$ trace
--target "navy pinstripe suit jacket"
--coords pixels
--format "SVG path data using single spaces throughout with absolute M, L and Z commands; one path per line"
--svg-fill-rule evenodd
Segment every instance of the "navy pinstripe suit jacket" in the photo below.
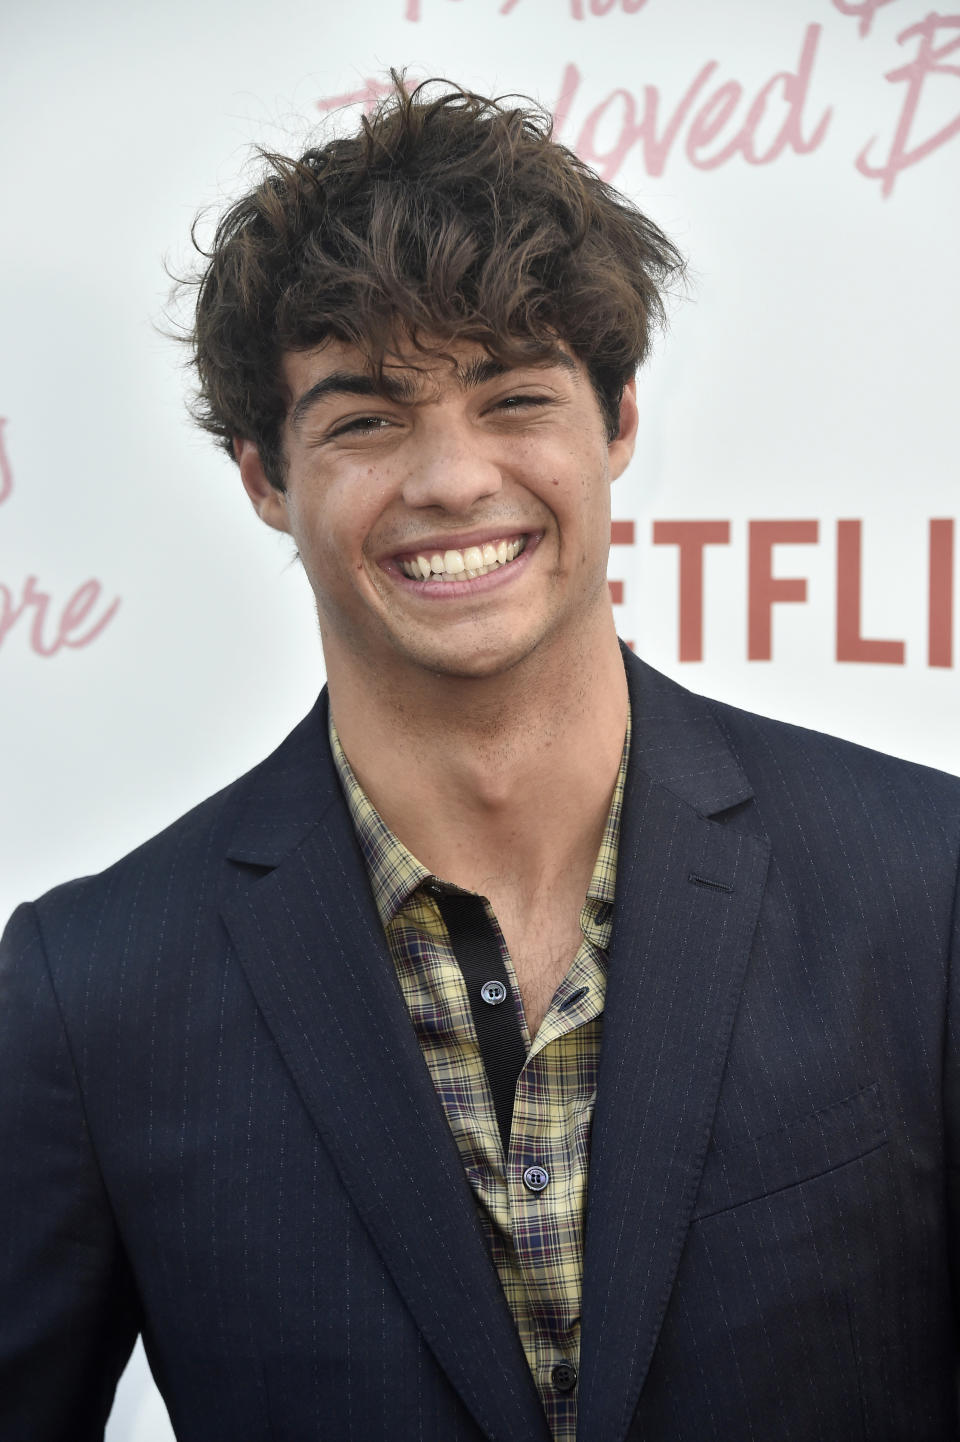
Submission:
M 545 1421 L 478 1225 L 460 1162 L 404 1008 L 328 752 L 324 699 L 270 759 L 101 876 L 64 886 L 13 916 L 0 969 L 0 1433 L 1 1442 L 83 1442 L 100 1436 L 114 1386 L 138 1328 L 181 1442 L 548 1442 Z M 630 658 L 633 729 L 588 1200 L 579 1397 L 582 1442 L 931 1442 L 959 1438 L 951 1251 L 956 1229 L 958 1038 L 950 1029 L 951 962 L 960 960 L 955 892 L 960 844 L 960 781 L 695 697 Z

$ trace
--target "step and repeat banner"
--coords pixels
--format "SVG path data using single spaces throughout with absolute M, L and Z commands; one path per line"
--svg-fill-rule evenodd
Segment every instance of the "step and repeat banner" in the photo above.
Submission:
M 960 771 L 957 336 L 960 332 L 960 15 L 931 10 L 924 0 L 408 0 L 273 0 L 169 0 L 163 5 L 58 0 L 4 16 L 3 332 L 0 359 L 0 745 L 4 764 L 0 912 L 70 876 L 98 870 L 264 756 L 309 707 L 324 676 L 309 594 L 288 542 L 256 521 L 231 463 L 186 420 L 184 354 L 171 338 L 170 278 L 193 267 L 189 230 L 199 211 L 201 241 L 221 207 L 249 181 L 253 145 L 297 152 L 314 131 L 347 127 L 383 93 L 387 68 L 406 66 L 410 80 L 440 75 L 488 93 L 525 92 L 553 110 L 558 136 L 656 219 L 690 258 L 689 281 L 640 380 L 641 429 L 635 462 L 615 487 L 610 582 L 620 634 L 649 660 L 696 690 L 949 770 Z M 107 1436 L 114 1442 L 165 1442 L 172 1434 L 139 1352 L 123 1380 Z

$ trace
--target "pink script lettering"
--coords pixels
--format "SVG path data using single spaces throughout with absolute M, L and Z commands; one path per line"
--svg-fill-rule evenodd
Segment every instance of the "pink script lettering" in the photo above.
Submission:
M 355 104 L 362 104 L 365 113 L 370 113 L 383 98 L 392 93 L 394 87 L 390 83 L 379 81 L 374 78 L 367 78 L 360 89 L 330 97 L 325 97 L 316 102 L 317 109 L 325 113 Z
M 29 643 L 32 650 L 40 656 L 51 657 L 65 647 L 78 649 L 87 646 L 98 637 L 113 618 L 120 605 L 118 597 L 92 623 L 86 631 L 81 633 L 81 629 L 100 599 L 102 589 L 99 580 L 88 580 L 74 591 L 57 617 L 52 612 L 52 600 L 49 594 L 39 589 L 37 578 L 31 575 L 27 577 L 20 600 L 16 600 L 10 588 L 0 582 L 0 646 L 14 625 L 30 612 Z
M 832 0 L 834 8 L 843 15 L 859 17 L 858 32 L 861 38 L 869 35 L 876 12 L 880 9 L 893 2 L 893 0 Z
M 587 14 L 601 18 L 616 10 L 626 14 L 635 14 L 644 8 L 649 0 L 587 0 L 586 6 L 583 0 L 569 0 L 570 17 L 576 21 L 583 21 Z M 505 0 L 498 11 L 502 15 L 510 14 L 516 7 L 520 0 Z M 416 5 L 419 11 L 419 0 L 408 0 L 408 19 L 411 6 Z
M 6 449 L 4 432 L 7 424 L 6 418 L 0 417 L 0 504 L 8 500 L 13 490 L 13 480 L 12 471 Z
M 826 108 L 806 135 L 804 131 L 804 109 L 809 96 L 821 27 L 812 23 L 806 30 L 796 71 L 780 71 L 763 85 L 748 108 L 742 123 L 717 151 L 704 153 L 726 130 L 743 97 L 743 86 L 730 79 L 708 92 L 707 88 L 719 65 L 711 60 L 700 69 L 672 111 L 660 118 L 661 97 L 656 85 L 645 85 L 641 106 L 631 92 L 619 87 L 589 112 L 573 148 L 608 181 L 614 179 L 634 146 L 641 145 L 645 169 L 650 176 L 661 176 L 682 129 L 687 126 L 684 147 L 691 164 L 705 170 L 720 167 L 739 152 L 750 165 L 770 164 L 788 147 L 798 154 L 810 153 L 823 143 L 833 110 Z M 581 82 L 580 70 L 571 63 L 566 68 L 554 112 L 557 135 L 566 122 Z M 758 136 L 778 90 L 785 106 L 777 132 L 762 145 Z M 619 130 L 610 149 L 600 149 L 599 129 L 612 115 L 619 118 Z
M 885 78 L 891 82 L 905 82 L 907 87 L 895 133 L 886 158 L 880 165 L 872 165 L 867 158 L 877 138 L 871 139 L 856 159 L 857 168 L 865 177 L 882 180 L 881 194 L 885 199 L 891 194 L 898 174 L 927 157 L 960 133 L 960 114 L 922 142 L 910 149 L 909 144 L 920 98 L 930 75 L 960 76 L 960 66 L 943 64 L 945 59 L 960 48 L 960 15 L 941 16 L 932 12 L 922 21 L 905 29 L 897 38 L 899 44 L 915 38 L 919 41 L 915 57 L 902 67 L 887 73 Z M 941 29 L 954 31 L 954 37 L 937 47 L 933 41 Z
M 117 597 L 98 615 L 94 615 L 103 594 L 99 580 L 90 579 L 78 586 L 57 615 L 55 605 L 49 593 L 40 589 L 37 576 L 29 575 L 18 598 L 7 584 L 0 583 L 0 647 L 14 626 L 23 619 L 25 625 L 29 624 L 29 646 L 38 655 L 49 658 L 64 648 L 80 649 L 94 641 L 112 620 L 121 604 Z M 0 418 L 0 504 L 8 500 L 14 489 L 13 473 L 5 443 L 6 418 Z

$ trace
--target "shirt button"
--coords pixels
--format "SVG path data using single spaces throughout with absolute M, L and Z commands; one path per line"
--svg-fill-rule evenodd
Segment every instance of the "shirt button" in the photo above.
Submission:
M 507 988 L 500 980 L 489 980 L 481 986 L 480 994 L 484 1002 L 492 1006 L 500 1005 L 507 997 Z
M 569 1392 L 576 1386 L 578 1374 L 575 1367 L 571 1362 L 563 1361 L 554 1366 L 551 1373 L 551 1380 L 555 1388 L 561 1392 Z
M 542 1192 L 547 1186 L 549 1182 L 549 1173 L 543 1168 L 539 1166 L 532 1166 L 525 1169 L 523 1173 L 523 1182 L 528 1189 L 535 1193 Z

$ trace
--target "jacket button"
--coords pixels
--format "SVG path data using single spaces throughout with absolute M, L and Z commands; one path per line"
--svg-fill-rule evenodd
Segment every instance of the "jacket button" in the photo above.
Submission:
M 490 980 L 483 984 L 480 991 L 481 997 L 486 1004 L 493 1006 L 500 1005 L 507 997 L 507 987 L 500 980 Z
M 549 1173 L 541 1166 L 529 1166 L 523 1173 L 523 1182 L 530 1191 L 537 1193 L 542 1192 L 547 1186 L 549 1182 Z
M 551 1380 L 555 1388 L 561 1392 L 569 1392 L 575 1387 L 578 1375 L 575 1366 L 567 1361 L 563 1361 L 554 1366 L 551 1373 Z

